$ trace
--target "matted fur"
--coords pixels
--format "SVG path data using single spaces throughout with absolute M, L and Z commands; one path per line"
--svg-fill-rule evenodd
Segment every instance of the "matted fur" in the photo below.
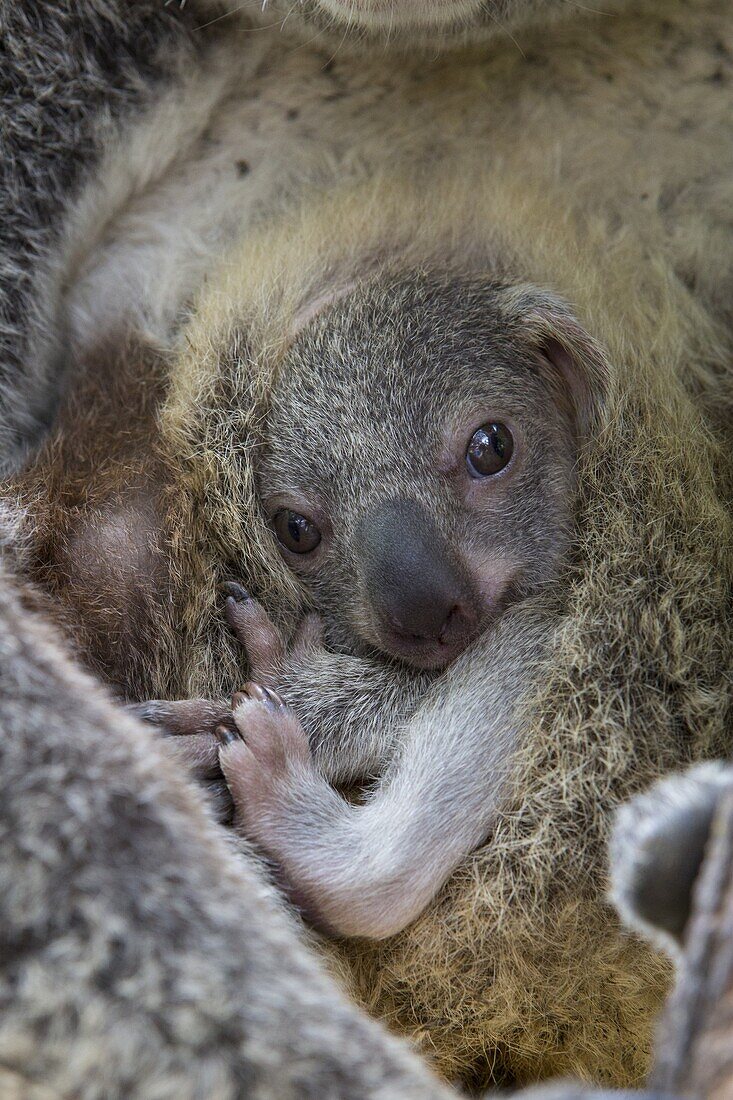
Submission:
M 184 695 L 225 693 L 245 671 L 219 623 L 215 584 L 237 575 L 285 622 L 292 622 L 300 598 L 275 550 L 254 497 L 252 461 L 269 387 L 299 311 L 325 291 L 381 268 L 448 267 L 534 282 L 566 297 L 587 330 L 606 347 L 612 368 L 599 432 L 583 456 L 576 556 L 559 643 L 532 702 L 513 803 L 487 845 L 465 861 L 426 913 L 405 932 L 382 944 L 346 943 L 329 948 L 360 999 L 431 1053 L 442 1072 L 477 1081 L 525 1080 L 562 1072 L 623 1084 L 640 1081 L 647 1065 L 651 1018 L 667 984 L 668 965 L 633 937 L 621 932 L 605 903 L 605 845 L 613 808 L 656 777 L 685 762 L 730 749 L 731 585 L 732 550 L 727 453 L 704 419 L 701 396 L 722 402 L 729 351 L 713 321 L 671 272 L 663 248 L 652 258 L 629 236 L 610 246 L 602 224 L 552 218 L 553 195 L 518 186 L 507 173 L 467 174 L 463 183 L 434 181 L 415 190 L 391 178 L 331 201 L 313 202 L 279 229 L 270 228 L 223 267 L 198 304 L 172 372 L 171 394 L 161 422 L 171 472 L 170 525 L 186 537 L 176 548 L 186 585 L 180 608 L 183 633 L 169 641 L 180 662 L 180 676 L 158 688 Z

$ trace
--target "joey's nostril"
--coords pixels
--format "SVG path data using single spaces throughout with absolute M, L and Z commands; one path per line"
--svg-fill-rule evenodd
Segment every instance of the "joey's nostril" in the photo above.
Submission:
M 455 603 L 448 612 L 439 635 L 439 642 L 444 643 L 452 641 L 456 636 L 470 632 L 474 623 L 474 617 L 461 603 Z
M 459 606 L 456 603 L 449 611 L 443 624 L 439 637 L 441 641 L 445 640 L 455 626 L 458 619 L 460 618 L 461 614 Z

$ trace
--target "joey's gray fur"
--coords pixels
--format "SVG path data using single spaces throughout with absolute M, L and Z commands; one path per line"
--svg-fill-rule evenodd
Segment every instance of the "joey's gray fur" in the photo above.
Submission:
M 278 861 L 295 895 L 316 920 L 337 933 L 382 938 L 396 933 L 419 914 L 463 857 L 486 838 L 507 799 L 520 732 L 521 703 L 533 684 L 559 618 L 557 582 L 568 552 L 573 520 L 574 470 L 584 421 L 578 400 L 598 352 L 587 337 L 588 362 L 553 361 L 530 333 L 527 317 L 551 313 L 563 340 L 563 304 L 545 294 L 486 280 L 427 273 L 398 278 L 384 275 L 331 303 L 298 334 L 278 373 L 256 475 L 263 508 L 274 524 L 285 509 L 318 519 L 322 540 L 308 555 L 282 551 L 322 624 L 326 646 L 268 670 L 247 635 L 260 612 L 230 603 L 230 613 L 251 653 L 253 668 L 292 703 L 314 750 L 313 765 L 295 716 L 242 697 L 233 714 L 247 741 L 222 749 L 222 765 L 233 794 L 239 825 Z M 475 431 L 490 420 L 512 425 L 514 451 L 506 467 L 485 478 L 470 475 L 465 450 Z M 364 806 L 349 805 L 328 783 L 348 783 L 369 775 L 385 775 Z M 436 573 L 456 586 L 437 614 Z
M 451 1096 L 409 1052 L 351 1005 L 319 968 L 251 857 L 237 858 L 178 769 L 159 752 L 148 731 L 114 707 L 102 689 L 73 664 L 48 626 L 29 611 L 4 570 L 0 576 L 0 1086 L 1 1095 L 45 1100 L 54 1097 L 227 1100 L 245 1096 L 262 1100 L 371 1098 L 428 1100 Z

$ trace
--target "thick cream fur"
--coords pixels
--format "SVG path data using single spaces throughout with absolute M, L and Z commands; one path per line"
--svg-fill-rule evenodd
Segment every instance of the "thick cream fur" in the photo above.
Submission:
M 426 913 L 404 933 L 382 944 L 358 942 L 329 948 L 360 999 L 418 1041 L 448 1076 L 524 1080 L 565 1072 L 622 1084 L 640 1080 L 646 1068 L 652 1016 L 666 986 L 668 965 L 633 937 L 621 933 L 605 903 L 605 846 L 614 807 L 674 766 L 730 750 L 731 570 L 730 466 L 725 448 L 704 417 L 704 406 L 728 400 L 729 347 L 711 310 L 673 274 L 677 243 L 658 233 L 651 256 L 649 233 L 616 232 L 602 217 L 565 214 L 561 187 L 533 186 L 505 160 L 494 169 L 423 179 L 418 188 L 391 176 L 326 200 L 313 199 L 280 225 L 270 225 L 223 265 L 196 305 L 172 371 L 170 397 L 161 422 L 173 469 L 172 526 L 186 534 L 180 569 L 187 582 L 181 609 L 186 634 L 172 642 L 181 662 L 180 694 L 227 692 L 245 670 L 217 623 L 216 580 L 235 571 L 286 621 L 293 621 L 299 598 L 256 508 L 251 459 L 269 388 L 297 317 L 310 301 L 385 264 L 399 269 L 433 266 L 488 272 L 550 289 L 571 302 L 579 322 L 606 348 L 611 370 L 596 436 L 582 458 L 577 563 L 559 643 L 527 716 L 528 739 L 517 770 L 516 799 L 488 844 L 467 860 Z

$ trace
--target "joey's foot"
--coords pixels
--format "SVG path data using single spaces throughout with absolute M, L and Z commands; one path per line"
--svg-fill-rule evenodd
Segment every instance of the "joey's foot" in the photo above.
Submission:
M 282 887 L 296 905 L 324 932 L 331 929 L 321 910 L 318 876 L 303 867 L 303 855 L 307 866 L 309 856 L 300 849 L 308 847 L 308 839 L 313 834 L 313 819 L 319 823 L 327 819 L 330 800 L 338 797 L 314 764 L 306 734 L 297 717 L 271 689 L 249 682 L 243 691 L 232 696 L 232 711 L 238 732 L 220 726 L 217 731 L 220 746 L 220 763 L 234 803 L 234 827 L 240 834 L 253 841 L 277 864 Z
M 281 679 L 284 666 L 287 662 L 299 659 L 309 648 L 319 644 L 321 639 L 321 625 L 318 616 L 311 614 L 305 616 L 292 638 L 289 642 L 272 621 L 261 604 L 249 595 L 242 585 L 235 582 L 226 582 L 220 586 L 226 597 L 225 614 L 231 629 L 246 651 L 253 681 L 273 689 Z
M 283 832 L 288 830 L 288 813 L 302 801 L 304 782 L 316 773 L 307 736 L 294 712 L 288 708 L 275 691 L 250 681 L 243 691 L 232 696 L 232 712 L 237 732 L 221 725 L 215 732 L 220 744 L 219 753 L 220 764 L 235 803 L 235 824 L 251 839 L 255 840 L 274 857 L 278 858 Z
M 354 832 L 353 808 L 333 788 L 313 760 L 308 738 L 295 713 L 272 690 L 250 682 L 244 692 L 233 695 L 232 710 L 237 732 L 219 726 L 220 763 L 234 803 L 234 829 L 253 842 L 274 862 L 282 889 L 315 927 L 330 935 L 372 935 L 373 926 L 378 937 L 393 932 L 382 933 L 383 898 L 379 891 L 364 913 L 363 908 L 364 891 L 357 880 L 371 861 L 363 856 L 358 833 Z

